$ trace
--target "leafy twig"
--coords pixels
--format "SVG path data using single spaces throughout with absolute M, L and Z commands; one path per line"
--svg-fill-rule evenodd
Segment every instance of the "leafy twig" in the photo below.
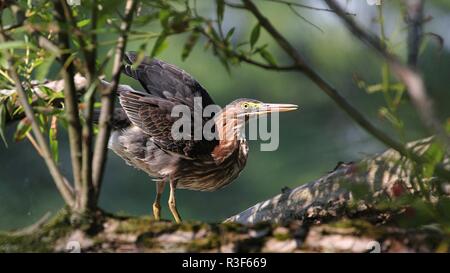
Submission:
M 40 147 L 41 154 L 59 191 L 67 205 L 73 207 L 75 200 L 72 188 L 60 171 L 53 158 L 47 143 L 41 131 L 38 123 L 34 115 L 34 113 L 28 101 L 28 98 L 22 85 L 18 74 L 16 70 L 11 56 L 7 49 L 3 51 L 5 56 L 9 75 L 13 80 L 15 84 L 16 92 L 18 93 L 21 104 L 28 119 L 31 123 L 32 130 Z M 0 42 L 5 42 L 6 40 L 3 29 L 0 30 Z
M 261 68 L 269 70 L 284 71 L 290 71 L 295 70 L 298 68 L 294 65 L 288 66 L 282 66 L 270 64 L 266 64 L 261 62 L 259 62 L 243 54 L 229 48 L 223 42 L 219 41 L 210 35 L 206 30 L 202 29 L 199 31 L 216 47 L 222 50 L 222 51 L 226 51 L 226 53 L 238 59 L 243 62 L 251 64 Z
M 284 0 L 265 0 L 265 1 L 283 4 L 287 5 L 291 7 L 296 7 L 313 10 L 317 11 L 334 12 L 332 9 L 322 8 L 315 7 L 298 3 Z M 356 14 L 347 12 L 348 15 L 351 15 L 356 16 Z

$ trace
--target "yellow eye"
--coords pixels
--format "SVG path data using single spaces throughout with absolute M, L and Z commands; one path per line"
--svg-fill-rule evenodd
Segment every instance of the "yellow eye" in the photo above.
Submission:
M 248 109 L 249 108 L 249 104 L 248 103 L 244 103 L 240 106 L 244 109 Z

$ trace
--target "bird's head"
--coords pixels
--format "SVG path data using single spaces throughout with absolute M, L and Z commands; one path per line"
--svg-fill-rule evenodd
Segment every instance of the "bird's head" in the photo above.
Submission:
M 243 117 L 247 120 L 252 117 L 254 117 L 263 114 L 267 114 L 277 112 L 283 112 L 292 111 L 298 109 L 298 106 L 293 104 L 287 104 L 265 103 L 257 100 L 251 99 L 242 98 L 234 101 L 228 105 L 226 111 L 230 114 L 235 115 L 238 119 Z

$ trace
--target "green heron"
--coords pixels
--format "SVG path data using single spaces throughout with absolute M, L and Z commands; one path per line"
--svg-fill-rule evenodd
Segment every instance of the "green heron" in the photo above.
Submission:
M 125 64 L 123 72 L 141 83 L 146 92 L 137 91 L 128 86 L 122 87 L 118 90 L 118 94 L 121 107 L 115 109 L 112 125 L 113 129 L 108 147 L 125 160 L 128 164 L 146 172 L 156 180 L 156 197 L 153 204 L 153 213 L 156 220 L 160 220 L 160 201 L 166 182 L 170 184 L 170 193 L 168 202 L 169 208 L 174 217 L 176 222 L 180 222 L 181 218 L 176 207 L 175 192 L 176 188 L 203 191 L 212 191 L 222 188 L 236 179 L 245 166 L 248 154 L 248 146 L 240 131 L 245 123 L 250 117 L 266 113 L 289 111 L 297 109 L 297 105 L 289 104 L 269 104 L 251 99 L 238 99 L 229 104 L 221 111 L 212 117 L 206 118 L 202 116 L 202 126 L 212 119 L 215 133 L 220 137 L 209 140 L 205 138 L 199 139 L 178 139 L 173 137 L 171 129 L 178 118 L 170 115 L 176 105 L 182 105 L 192 110 L 196 107 L 194 98 L 201 98 L 202 107 L 215 104 L 206 90 L 192 77 L 184 71 L 172 65 L 153 58 L 145 57 L 139 62 L 137 54 L 133 52 L 126 52 L 124 58 Z

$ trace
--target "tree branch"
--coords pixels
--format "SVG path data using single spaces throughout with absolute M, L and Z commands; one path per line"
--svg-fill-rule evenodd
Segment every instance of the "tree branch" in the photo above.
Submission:
M 82 186 L 81 167 L 82 154 L 81 153 L 82 144 L 81 137 L 81 126 L 78 107 L 78 103 L 74 81 L 75 69 L 70 55 L 68 51 L 70 48 L 70 40 L 68 35 L 67 22 L 67 6 L 65 11 L 64 5 L 68 5 L 65 0 L 54 0 L 55 16 L 60 28 L 60 32 L 58 33 L 59 45 L 60 48 L 63 53 L 60 58 L 63 67 L 62 72 L 64 83 L 64 97 L 66 112 L 66 116 L 68 123 L 68 129 L 71 157 L 72 169 L 73 173 L 76 196 L 80 194 Z
M 423 15 L 424 7 L 424 0 L 405 0 L 407 17 L 406 15 L 406 21 L 408 25 L 408 64 L 412 67 L 416 68 L 417 66 L 420 47 L 422 39 L 423 31 L 422 27 L 424 19 L 424 13 Z
M 112 78 L 111 87 L 104 90 L 102 92 L 101 102 L 102 104 L 99 121 L 99 132 L 97 136 L 93 159 L 93 183 L 97 198 L 98 199 L 101 187 L 106 160 L 107 149 L 111 128 L 111 121 L 113 113 L 117 88 L 119 84 L 120 76 L 122 68 L 122 61 L 128 37 L 127 32 L 129 31 L 132 21 L 134 12 L 137 6 L 138 0 L 127 0 L 125 7 L 125 11 L 124 18 L 121 24 L 120 29 L 121 32 L 117 42 L 113 64 L 112 73 Z
M 85 49 L 85 60 L 87 68 L 87 77 L 88 89 L 86 94 L 84 114 L 85 122 L 82 129 L 83 142 L 82 145 L 82 178 L 83 184 L 80 203 L 83 208 L 93 210 L 97 205 L 95 201 L 96 200 L 93 182 L 92 168 L 93 152 L 93 112 L 95 100 L 95 96 L 97 89 L 97 74 L 96 70 L 97 48 L 97 34 L 96 34 L 98 11 L 97 0 L 92 1 L 91 28 L 91 34 L 90 41 L 93 46 L 89 49 Z
M 82 125 L 81 162 L 81 185 L 79 189 L 78 196 L 79 208 L 82 213 L 89 209 L 91 210 L 95 208 L 95 196 L 92 179 L 92 160 L 93 154 L 92 150 L 93 130 L 93 124 L 92 120 L 96 89 L 97 79 L 96 66 L 97 50 L 96 45 L 97 37 L 96 33 L 97 21 L 97 0 L 92 1 L 91 25 L 90 46 L 86 43 L 86 37 L 78 27 L 70 9 L 66 1 L 61 1 L 61 5 L 64 11 L 65 20 L 70 24 L 70 27 L 80 46 L 81 52 L 83 53 L 86 72 L 87 86 L 88 91 L 86 93 L 83 112 L 85 121 Z
M 290 1 L 282 0 L 266 0 L 264 1 L 270 2 L 282 4 L 284 4 L 290 7 L 297 7 L 311 10 L 318 11 L 330 12 L 334 12 L 332 9 L 322 8 L 315 7 L 302 4 Z M 356 14 L 347 12 L 348 15 L 351 15 L 356 16 Z

